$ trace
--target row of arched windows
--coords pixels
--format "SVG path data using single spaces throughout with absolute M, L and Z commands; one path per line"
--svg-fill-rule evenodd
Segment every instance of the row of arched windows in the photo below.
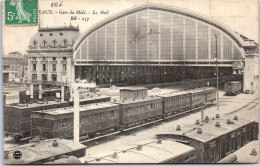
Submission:
M 57 44 L 58 42 L 54 39 L 51 44 L 51 46 L 55 47 L 59 46 Z M 47 43 L 48 44 L 46 40 L 43 40 L 40 46 L 45 47 L 47 47 Z M 62 42 L 62 46 L 65 46 L 63 47 L 67 46 L 68 42 L 65 38 Z M 37 47 L 38 45 L 38 43 L 35 39 L 33 42 L 33 47 Z

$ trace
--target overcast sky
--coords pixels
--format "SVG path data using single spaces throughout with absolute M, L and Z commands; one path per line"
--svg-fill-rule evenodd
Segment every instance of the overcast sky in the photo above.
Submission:
M 223 23 L 235 31 L 248 37 L 249 38 L 254 40 L 258 43 L 258 0 L 161 0 L 149 0 L 149 2 L 158 3 L 169 5 L 176 7 L 182 8 L 202 14 L 215 19 Z M 147 0 L 141 1 L 143 0 L 63 0 L 63 6 L 59 8 L 55 8 L 51 7 L 51 3 L 55 1 L 45 0 L 39 0 L 39 9 L 44 10 L 53 9 L 59 13 L 60 10 L 64 11 L 71 10 L 87 10 L 92 12 L 94 10 L 98 11 L 103 10 L 109 10 L 109 15 L 85 15 L 90 18 L 88 22 L 80 20 L 81 21 L 72 21 L 71 24 L 77 26 L 79 23 L 80 32 L 82 33 L 95 24 L 104 19 L 112 15 L 125 9 L 133 7 L 135 5 L 139 5 L 147 2 Z M 31 36 L 37 33 L 38 26 L 22 27 L 11 27 L 5 26 L 3 21 L 3 34 L 2 32 L 3 40 L 3 53 L 6 54 L 13 51 L 19 51 L 24 53 L 28 46 Z M 63 14 L 45 15 L 41 14 L 40 17 L 40 26 L 45 27 L 69 25 L 71 15 Z M 62 0 L 57 0 L 57 2 L 61 2 Z

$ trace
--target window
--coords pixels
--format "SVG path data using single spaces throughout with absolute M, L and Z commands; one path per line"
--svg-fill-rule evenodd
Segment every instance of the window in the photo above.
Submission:
M 36 71 L 36 64 L 33 64 L 33 71 Z
M 47 81 L 47 74 L 42 74 L 42 79 L 43 81 Z
M 67 70 L 67 65 L 65 64 L 63 64 L 63 70 L 61 71 L 66 72 Z
M 57 81 L 57 75 L 56 74 L 52 74 L 52 81 Z
M 38 44 L 37 41 L 34 40 L 33 42 L 33 46 L 36 47 L 37 47 Z
M 56 64 L 52 64 L 52 68 L 53 70 L 51 71 L 56 71 Z
M 31 58 L 34 60 L 36 60 L 36 57 Z
M 53 57 L 53 60 L 56 60 L 56 57 Z
M 42 45 L 44 47 L 48 46 L 47 45 L 47 41 L 45 40 L 43 40 Z
M 67 46 L 68 41 L 65 39 L 64 39 L 62 43 L 63 46 Z
M 46 57 L 43 57 L 42 60 L 46 60 Z
M 55 48 L 57 45 L 57 41 L 55 40 L 53 40 L 52 44 Z
M 66 60 L 66 57 L 63 57 L 63 60 Z
M 46 71 L 46 64 L 43 64 L 42 66 L 42 70 L 45 71 Z
M 32 74 L 32 80 L 37 80 L 37 74 Z

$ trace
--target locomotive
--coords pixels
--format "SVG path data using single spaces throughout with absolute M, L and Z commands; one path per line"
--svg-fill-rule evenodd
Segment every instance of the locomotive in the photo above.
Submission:
M 101 135 L 135 126 L 173 115 L 173 116 L 187 113 L 187 110 L 189 110 L 200 107 L 206 104 L 211 103 L 216 99 L 216 88 L 201 88 L 187 91 L 182 91 L 164 95 L 152 96 L 144 96 L 143 94 L 139 97 L 134 97 L 129 99 L 125 98 L 122 100 L 114 100 L 109 102 L 105 102 L 85 105 L 80 105 L 80 135 L 81 139 L 92 138 Z M 73 138 L 73 107 L 65 107 L 63 108 L 59 108 L 40 111 L 36 111 L 32 113 L 32 126 L 31 128 L 33 137 L 41 135 L 44 138 L 48 139 L 57 137 L 62 138 Z

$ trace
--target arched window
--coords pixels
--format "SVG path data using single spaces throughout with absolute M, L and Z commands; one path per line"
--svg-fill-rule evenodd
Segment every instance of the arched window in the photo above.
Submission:
M 47 45 L 47 41 L 45 40 L 43 40 L 42 45 L 44 47 L 48 46 Z
M 33 44 L 33 46 L 36 47 L 38 46 L 37 40 L 36 42 L 34 39 Z
M 57 41 L 54 39 L 52 43 L 52 44 L 55 48 L 57 45 Z
M 65 39 L 64 39 L 62 43 L 63 46 L 67 46 L 68 41 Z

